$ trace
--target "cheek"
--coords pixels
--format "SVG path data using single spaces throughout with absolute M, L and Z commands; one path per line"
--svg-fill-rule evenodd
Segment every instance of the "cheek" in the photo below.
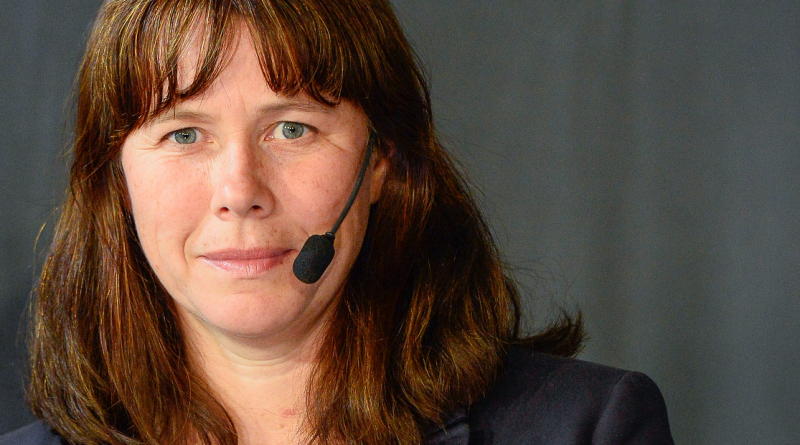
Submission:
M 355 184 L 355 177 L 352 173 L 353 169 L 352 163 L 345 160 L 325 158 L 299 164 L 295 167 L 283 169 L 282 178 L 280 183 L 284 184 L 281 195 L 278 199 L 281 207 L 295 222 L 299 226 L 308 231 L 308 235 L 319 234 L 329 231 L 343 209 Z
M 178 170 L 156 163 L 151 165 L 128 165 L 125 169 L 133 218 L 142 247 L 148 260 L 154 268 L 159 268 L 165 257 L 182 254 L 181 247 L 203 215 L 203 210 L 208 207 L 202 175 L 187 169 Z
M 357 156 L 337 157 L 332 156 L 305 170 L 316 174 L 305 174 L 302 181 L 295 183 L 301 185 L 295 192 L 296 198 L 292 200 L 297 208 L 297 215 L 303 218 L 300 222 L 306 229 L 307 235 L 320 234 L 330 231 L 342 212 L 355 187 L 359 170 L 363 159 Z M 345 269 L 349 267 L 359 250 L 367 222 L 370 202 L 370 176 L 369 171 L 363 181 L 353 204 L 335 235 L 335 254 L 333 264 Z

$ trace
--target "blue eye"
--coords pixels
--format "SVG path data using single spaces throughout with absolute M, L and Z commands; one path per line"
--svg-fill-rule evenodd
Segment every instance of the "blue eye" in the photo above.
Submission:
M 179 144 L 191 144 L 197 141 L 197 130 L 193 128 L 185 128 L 171 133 L 169 137 L 170 139 Z
M 286 139 L 296 139 L 301 137 L 305 134 L 306 130 L 306 126 L 300 123 L 294 122 L 282 122 L 278 124 L 278 128 L 282 137 Z

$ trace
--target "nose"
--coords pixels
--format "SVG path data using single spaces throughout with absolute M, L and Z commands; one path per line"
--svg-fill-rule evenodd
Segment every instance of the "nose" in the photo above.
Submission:
M 261 149 L 255 144 L 243 142 L 233 142 L 226 145 L 220 153 L 214 167 L 214 190 L 211 205 L 215 214 L 222 219 L 241 218 L 262 218 L 267 216 L 273 211 L 275 200 L 268 184 L 269 166 L 264 157 Z

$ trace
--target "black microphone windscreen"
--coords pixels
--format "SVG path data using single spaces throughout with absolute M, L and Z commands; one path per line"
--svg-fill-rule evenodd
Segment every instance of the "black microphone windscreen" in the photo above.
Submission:
M 293 263 L 293 273 L 302 283 L 311 284 L 319 280 L 331 262 L 335 251 L 333 241 L 333 236 L 326 234 L 324 235 L 313 235 L 309 237 Z

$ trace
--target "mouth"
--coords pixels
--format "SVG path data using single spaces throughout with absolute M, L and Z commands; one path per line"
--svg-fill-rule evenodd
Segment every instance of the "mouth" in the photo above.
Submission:
M 200 259 L 212 267 L 220 271 L 231 275 L 243 277 L 251 277 L 262 274 L 270 270 L 283 263 L 289 256 L 293 249 L 279 248 L 258 248 L 256 249 L 228 249 L 207 253 L 199 256 Z

